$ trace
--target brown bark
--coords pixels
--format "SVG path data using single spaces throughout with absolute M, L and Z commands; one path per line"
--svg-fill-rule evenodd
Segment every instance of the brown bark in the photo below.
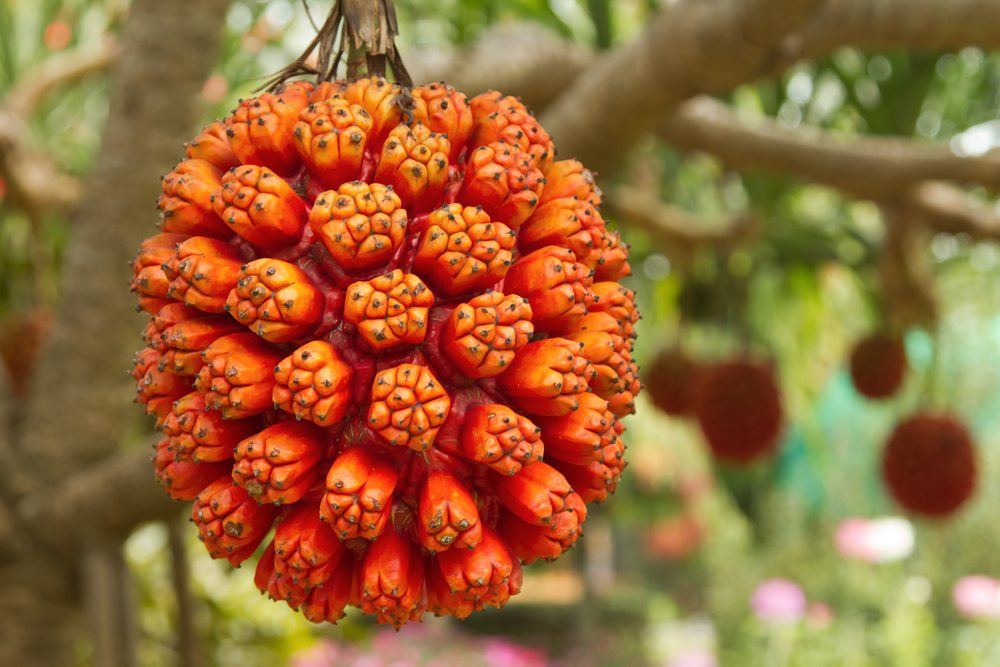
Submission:
M 198 111 L 192 102 L 212 66 L 228 0 L 137 0 L 132 4 L 122 40 L 124 55 L 115 74 L 103 144 L 71 228 L 72 239 L 65 258 L 56 324 L 33 381 L 21 427 L 8 448 L 6 478 L 19 480 L 6 486 L 7 500 L 21 496 L 16 512 L 8 512 L 11 525 L 0 561 L 0 624 L 4 629 L 0 649 L 0 664 L 26 667 L 74 664 L 74 647 L 81 628 L 79 577 L 81 535 L 104 547 L 106 565 L 115 559 L 120 566 L 103 568 L 120 580 L 125 577 L 117 540 L 102 541 L 99 526 L 127 529 L 135 524 L 121 519 L 134 509 L 155 517 L 157 507 L 140 502 L 133 489 L 151 487 L 147 452 L 136 453 L 147 459 L 143 482 L 121 474 L 131 457 L 124 455 L 91 476 L 76 477 L 63 488 L 59 484 L 80 469 L 114 451 L 139 422 L 131 402 L 133 387 L 125 372 L 140 326 L 127 290 L 128 263 L 140 239 L 152 231 L 158 178 L 182 155 L 181 143 L 193 130 Z M 91 619 L 114 635 L 130 613 L 122 602 L 100 605 L 101 589 L 92 599 Z M 110 656 L 105 664 L 128 664 L 130 646 L 115 639 L 116 644 L 101 643 L 95 657 Z M 48 516 L 61 517 L 65 523 L 44 523 Z M 71 555 L 55 545 L 75 550 Z

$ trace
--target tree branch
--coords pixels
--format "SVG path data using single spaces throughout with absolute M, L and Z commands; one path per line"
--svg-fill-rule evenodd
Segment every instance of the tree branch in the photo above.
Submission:
M 653 244 L 668 255 L 677 253 L 688 256 L 696 249 L 708 246 L 734 246 L 746 241 L 758 228 L 757 220 L 748 215 L 740 215 L 724 218 L 706 219 L 692 214 L 676 206 L 666 203 L 654 194 L 633 186 L 621 185 L 607 192 L 603 208 L 632 228 L 640 229 L 648 233 Z
M 922 221 L 933 231 L 954 234 L 965 234 L 978 241 L 1000 241 L 1000 217 L 994 207 L 990 207 L 972 197 L 961 189 L 945 183 L 935 182 L 927 182 L 914 187 L 904 201 L 904 210 Z
M 711 98 L 699 97 L 684 104 L 657 126 L 657 135 L 681 150 L 699 150 L 713 155 L 734 169 L 760 169 L 783 173 L 838 188 L 854 196 L 882 201 L 894 200 L 906 196 L 915 185 L 928 180 L 951 180 L 1000 188 L 1000 155 L 990 154 L 977 157 L 956 156 L 947 146 L 920 143 L 914 140 L 870 137 L 839 137 L 815 128 L 786 128 L 769 119 L 758 119 L 744 123 L 725 105 Z

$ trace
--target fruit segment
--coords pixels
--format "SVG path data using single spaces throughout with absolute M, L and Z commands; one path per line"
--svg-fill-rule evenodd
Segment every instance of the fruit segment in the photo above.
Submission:
M 572 327 L 587 314 L 588 308 L 595 303 L 595 296 L 590 287 L 592 283 L 592 272 L 583 265 L 577 262 L 574 254 L 571 250 L 557 246 L 545 246 L 519 259 L 510 269 L 504 282 L 504 289 L 521 295 L 528 299 L 532 308 L 535 329 L 552 333 L 561 333 Z
M 561 472 L 574 489 L 586 503 L 595 502 L 602 502 L 615 491 L 625 465 L 624 460 L 619 452 L 614 448 L 606 448 L 601 450 L 602 460 L 581 466 L 564 463 L 556 459 L 551 460 L 552 465 Z
M 466 550 L 475 548 L 483 537 L 483 528 L 475 500 L 465 484 L 452 474 L 442 471 L 432 471 L 426 476 L 419 495 L 417 531 L 423 546 L 431 552 L 441 552 L 449 549 Z
M 443 353 L 461 372 L 471 378 L 483 378 L 496 376 L 504 372 L 514 359 L 517 352 L 527 344 L 534 332 L 531 307 L 526 299 L 516 295 L 505 295 L 500 292 L 489 292 L 457 306 L 451 313 L 443 326 L 440 345 Z
M 527 522 L 512 514 L 503 514 L 498 524 L 498 531 L 514 555 L 526 564 L 531 563 L 538 559 L 552 560 L 557 558 L 574 545 L 582 534 L 582 527 L 587 515 L 586 507 L 583 500 L 578 496 L 571 496 L 567 502 L 567 510 L 555 515 L 552 522 L 546 525 L 539 525 Z
M 260 505 L 240 486 L 235 486 L 228 475 L 217 480 L 199 493 L 193 504 L 191 519 L 198 528 L 199 536 L 212 558 L 225 558 L 234 566 L 238 566 L 253 554 L 266 536 L 278 512 L 272 506 Z
M 620 456 L 621 446 L 618 439 L 624 429 L 616 417 L 609 409 L 607 402 L 596 395 L 588 393 L 581 395 L 579 409 L 563 416 L 554 418 L 539 418 L 538 423 L 545 436 L 545 451 L 548 456 L 571 464 L 585 466 L 592 462 L 603 460 L 605 448 L 615 448 Z
M 545 170 L 552 161 L 556 152 L 548 134 L 536 119 L 517 98 L 506 96 L 496 91 L 489 91 L 476 96 L 470 103 L 475 123 L 472 145 L 477 146 L 502 141 L 514 146 L 531 157 L 533 165 Z
M 390 260 L 403 241 L 408 215 L 399 198 L 392 188 L 378 183 L 369 184 L 361 181 L 351 181 L 340 186 L 339 190 L 322 192 L 317 198 L 309 217 L 310 224 L 319 239 L 341 267 L 350 270 L 369 269 L 384 265 Z
M 520 567 L 512 557 L 502 539 L 491 529 L 483 528 L 481 541 L 472 549 L 451 549 L 437 555 L 437 563 L 445 582 L 452 593 L 472 603 L 473 609 L 481 609 L 486 605 L 502 608 L 513 594 L 520 592 L 521 580 Z
M 213 194 L 213 205 L 218 216 L 237 234 L 251 243 L 265 250 L 273 250 L 298 242 L 308 218 L 305 204 L 286 181 L 266 167 L 246 165 L 232 169 L 223 177 L 221 187 Z
M 345 182 L 355 180 L 359 175 L 365 151 L 373 125 L 370 115 L 357 104 L 351 104 L 341 97 L 330 97 L 325 100 L 309 104 L 300 114 L 299 119 L 294 128 L 295 145 L 310 174 L 324 188 L 336 188 Z
M 313 588 L 301 606 L 303 614 L 308 620 L 314 623 L 320 623 L 324 622 L 335 623 L 344 617 L 344 610 L 349 603 L 357 605 L 359 601 L 356 589 L 356 582 L 354 558 L 351 554 L 344 554 L 330 577 L 323 585 Z
M 161 369 L 165 369 L 177 375 L 197 375 L 204 363 L 202 352 L 206 347 L 219 338 L 240 331 L 240 326 L 223 316 L 209 315 L 190 307 L 177 303 L 170 303 L 159 311 L 152 319 L 145 332 L 146 338 L 150 345 L 162 351 Z
M 205 161 L 211 164 L 221 172 L 225 171 L 240 164 L 239 158 L 235 154 L 230 146 L 226 133 L 225 125 L 218 120 L 205 126 L 196 137 L 185 145 L 185 153 L 188 158 Z
M 308 103 L 308 97 L 313 85 L 302 82 L 294 82 L 285 85 L 273 93 L 265 93 L 242 101 L 232 115 L 225 119 L 226 134 L 232 149 L 242 163 L 268 167 L 283 176 L 291 176 L 299 169 L 299 162 L 293 139 L 293 129 L 300 112 Z
M 226 419 L 237 419 L 261 413 L 272 406 L 272 391 L 274 384 L 273 370 L 281 358 L 273 349 L 262 343 L 256 335 L 249 333 L 236 333 L 218 339 L 203 351 L 204 365 L 199 372 L 195 385 L 205 396 L 206 403 L 210 409 L 220 411 Z
M 236 282 L 242 261 L 235 249 L 226 242 L 197 235 L 179 244 L 173 254 L 162 266 L 164 273 L 170 281 L 167 291 L 167 296 L 209 313 L 221 313 L 224 309 L 226 297 Z
M 161 353 L 152 348 L 145 348 L 136 354 L 133 360 L 132 376 L 136 381 L 136 401 L 144 405 L 147 413 L 162 418 L 171 410 L 173 401 L 188 392 L 191 384 L 190 379 L 160 369 L 162 361 Z
M 356 282 L 348 287 L 344 307 L 344 319 L 357 327 L 358 332 L 363 340 L 375 350 L 383 350 L 403 344 L 420 344 L 427 334 L 428 309 L 434 304 L 434 296 L 416 275 L 395 270 L 369 280 Z
M 392 465 L 367 447 L 360 446 L 351 448 L 341 453 L 330 467 L 326 479 L 326 493 L 320 506 L 320 516 L 341 540 L 356 538 L 375 539 L 383 531 L 390 517 L 393 493 L 397 482 L 397 473 Z
M 169 173 L 162 178 L 161 185 L 162 193 L 156 202 L 162 217 L 162 228 L 166 232 L 203 236 L 224 239 L 230 237 L 232 233 L 221 220 L 213 209 L 212 196 L 221 184 L 222 172 L 207 161 L 196 159 L 189 159 L 181 162 Z
M 164 439 L 155 446 L 154 467 L 157 480 L 166 493 L 176 500 L 187 501 L 192 500 L 211 483 L 227 475 L 229 468 L 228 463 L 198 463 L 177 460 L 170 451 L 168 440 Z
M 544 182 L 541 172 L 533 166 L 530 156 L 510 144 L 498 142 L 478 147 L 472 152 L 467 163 L 465 177 L 458 199 L 463 204 L 482 207 L 493 220 L 504 223 L 512 229 L 517 230 L 523 222 L 529 218 L 537 205 Z
M 313 331 L 322 319 L 325 301 L 323 295 L 300 268 L 288 262 L 270 258 L 262 258 L 243 265 L 239 272 L 237 281 L 227 297 L 225 310 L 239 322 L 264 339 L 273 342 L 288 342 L 301 337 Z
M 451 149 L 450 143 L 446 137 L 430 130 L 427 126 L 419 122 L 410 127 L 401 124 L 393 129 L 384 143 L 374 176 L 375 181 L 392 186 L 405 206 L 412 212 L 426 211 L 440 200 L 448 180 L 449 153 Z
M 609 314 L 600 312 L 587 314 L 577 325 L 577 331 L 566 334 L 566 338 L 582 344 L 582 353 L 592 364 L 595 374 L 589 385 L 594 393 L 608 401 L 612 411 L 620 417 L 635 412 L 635 397 L 641 388 L 637 367 L 631 357 L 630 342 L 619 333 L 620 329 L 619 323 Z
M 171 411 L 162 421 L 160 429 L 169 439 L 168 449 L 180 460 L 189 460 L 195 463 L 228 461 L 232 459 L 234 449 L 240 441 L 259 430 L 259 423 L 255 419 L 233 420 L 225 420 L 220 413 L 208 410 L 204 397 L 200 392 L 195 391 L 179 398 L 174 403 Z
M 550 338 L 527 344 L 515 357 L 513 361 L 498 378 L 499 387 L 505 391 L 513 404 L 529 414 L 540 416 L 561 416 L 579 408 L 579 395 L 588 391 L 588 384 L 594 375 L 591 365 L 581 353 L 581 344 L 561 338 Z
M 620 324 L 620 334 L 629 339 L 634 339 L 636 335 L 635 326 L 640 317 L 635 301 L 635 293 L 616 282 L 609 282 L 595 282 L 590 288 L 595 298 L 595 302 L 588 307 L 591 312 L 604 312 L 612 316 Z
M 361 608 L 366 613 L 376 615 L 378 622 L 400 627 L 409 621 L 419 620 L 423 612 L 424 584 L 424 572 L 420 554 L 412 543 L 403 537 L 394 528 L 385 531 L 366 551 L 361 568 L 360 576 Z
M 461 433 L 460 442 L 464 453 L 472 460 L 490 467 L 502 475 L 513 475 L 532 462 L 542 460 L 544 448 L 541 438 L 541 429 L 531 421 L 502 404 L 483 404 L 474 406 L 467 411 Z
M 324 452 L 325 442 L 322 432 L 310 424 L 297 422 L 282 422 L 271 426 L 243 441 L 237 446 L 232 474 L 233 481 L 244 488 L 257 502 L 284 505 L 298 502 L 312 486 L 320 473 L 318 464 Z
M 414 104 L 412 113 L 414 120 L 422 123 L 432 130 L 447 137 L 451 143 L 450 161 L 456 164 L 472 133 L 474 121 L 467 97 L 444 82 L 436 82 L 426 85 L 413 88 L 412 93 Z
M 384 78 L 373 76 L 348 83 L 341 94 L 349 103 L 359 105 L 371 116 L 373 124 L 372 136 L 370 142 L 375 146 L 381 146 L 389 132 L 401 122 L 405 103 L 402 88 L 397 84 L 388 82 Z
M 546 180 L 545 187 L 540 199 L 540 206 L 553 200 L 569 198 L 587 202 L 595 208 L 599 208 L 602 201 L 602 194 L 596 183 L 596 179 L 593 173 L 582 165 L 579 161 L 570 159 L 555 162 L 544 171 Z
M 413 264 L 414 269 L 442 294 L 449 296 L 490 288 L 503 278 L 512 262 L 516 234 L 503 223 L 491 221 L 487 213 L 479 207 L 463 206 L 459 204 L 449 204 L 436 209 L 429 214 L 425 228 L 421 234 Z
M 322 340 L 315 340 L 304 345 L 280 362 L 274 369 L 275 384 L 272 394 L 273 401 L 276 407 L 294 415 L 298 419 L 306 419 L 320 426 L 329 426 L 341 422 L 351 407 L 350 396 L 353 371 L 331 344 Z
M 141 306 L 145 300 L 167 298 L 170 281 L 162 267 L 173 255 L 178 245 L 188 239 L 186 235 L 178 234 L 161 233 L 144 240 L 131 264 L 133 275 L 130 285 L 132 291 L 137 293 Z
M 563 475 L 546 463 L 538 462 L 522 468 L 517 474 L 510 476 L 497 476 L 495 482 L 495 487 L 498 498 L 505 507 L 524 521 L 538 525 L 548 525 L 552 523 L 556 515 L 569 509 L 568 500 L 575 492 Z
M 403 364 L 377 373 L 373 384 L 368 419 L 368 426 L 393 446 L 407 446 L 416 452 L 423 452 L 430 447 L 450 411 L 451 400 L 444 388 L 427 368 L 413 364 Z
M 275 558 L 275 572 L 290 577 L 293 584 L 309 590 L 326 582 L 331 577 L 345 550 L 328 525 L 320 520 L 318 509 L 313 503 L 304 502 L 297 505 L 284 517 L 275 530 L 274 544 Z

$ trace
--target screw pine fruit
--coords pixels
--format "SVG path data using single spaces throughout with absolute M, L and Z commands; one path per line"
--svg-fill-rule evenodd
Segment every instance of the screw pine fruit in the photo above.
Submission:
M 898 337 L 887 334 L 875 334 L 862 339 L 857 342 L 850 355 L 850 373 L 854 387 L 861 395 L 871 399 L 885 399 L 894 395 L 902 385 L 906 374 L 908 362 L 903 340 Z
M 630 273 L 626 248 L 598 212 L 602 198 L 591 173 L 575 160 L 557 160 L 550 137 L 519 100 L 492 91 L 471 100 L 442 82 L 407 90 L 381 77 L 346 82 L 290 82 L 243 102 L 231 116 L 211 125 L 187 146 L 186 158 L 163 180 L 161 231 L 143 243 L 133 264 L 132 288 L 150 319 L 133 371 L 140 401 L 164 434 L 154 456 L 157 476 L 174 499 L 195 501 L 192 518 L 211 556 L 238 565 L 260 550 L 256 587 L 316 622 L 336 622 L 350 605 L 398 627 L 427 613 L 464 617 L 486 606 L 501 607 L 522 588 L 521 564 L 557 558 L 580 538 L 589 503 L 611 495 L 625 466 L 622 418 L 632 412 L 640 386 L 633 356 L 635 295 L 618 282 Z
M 781 431 L 783 412 L 780 393 L 773 369 L 768 364 L 748 359 L 736 358 L 705 369 L 700 375 L 694 406 L 694 412 L 711 451 L 718 459 L 734 465 L 746 465 L 774 451 Z
M 974 493 L 977 481 L 978 468 L 973 440 L 964 423 L 952 415 L 928 413 L 915 414 L 899 422 L 890 436 L 883 451 L 882 464 L 883 478 L 893 498 L 902 506 L 913 513 L 930 517 L 944 517 L 957 511 Z

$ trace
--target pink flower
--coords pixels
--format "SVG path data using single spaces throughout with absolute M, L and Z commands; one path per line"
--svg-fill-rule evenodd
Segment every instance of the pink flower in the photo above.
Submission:
M 838 552 L 844 557 L 862 560 L 871 563 L 883 563 L 901 560 L 912 554 L 915 542 L 914 528 L 909 521 L 901 517 L 883 517 L 874 519 L 858 518 L 849 518 L 842 521 L 837 528 L 834 541 Z
M 754 614 L 761 620 L 767 622 L 793 622 L 801 619 L 806 609 L 807 601 L 803 590 L 795 583 L 786 579 L 775 578 L 767 580 L 758 585 L 751 598 L 750 604 Z
M 718 662 L 715 656 L 711 653 L 696 651 L 684 652 L 676 655 L 667 663 L 668 667 L 717 667 Z
M 834 615 L 832 610 L 827 604 L 820 602 L 809 603 L 806 612 L 806 620 L 809 626 L 816 629 L 824 629 L 828 627 L 834 619 Z
M 960 578 L 954 585 L 952 591 L 952 601 L 959 614 L 968 619 L 991 619 L 1000 618 L 1000 580 L 983 575 L 971 575 Z

